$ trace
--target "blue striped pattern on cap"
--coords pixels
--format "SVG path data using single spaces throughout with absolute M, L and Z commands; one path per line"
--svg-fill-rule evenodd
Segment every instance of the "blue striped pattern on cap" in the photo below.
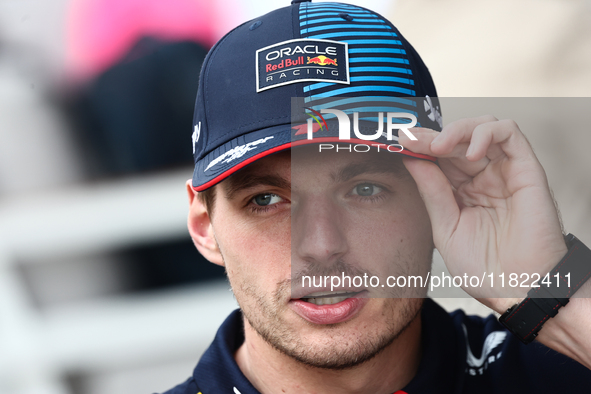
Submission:
M 351 96 L 365 96 L 372 97 L 381 102 L 394 101 L 392 98 L 403 96 L 416 96 L 413 75 L 405 49 L 397 34 L 388 23 L 371 11 L 353 5 L 334 3 L 314 3 L 302 2 L 299 9 L 300 31 L 302 38 L 325 39 L 347 42 L 349 46 L 349 66 L 351 86 L 331 83 L 311 83 L 304 86 L 304 93 L 308 96 L 306 102 L 313 102 L 326 97 Z M 354 21 L 349 21 L 338 16 L 342 13 L 349 15 Z
M 334 3 L 316 3 L 302 2 L 299 9 L 300 33 L 302 38 L 326 39 L 348 43 L 350 85 L 330 83 L 307 83 L 303 88 L 306 102 L 316 110 L 324 108 L 335 108 L 350 112 L 360 112 L 360 119 L 377 121 L 376 112 L 408 112 L 417 116 L 415 100 L 401 98 L 417 96 L 413 72 L 407 54 L 400 37 L 387 21 L 371 11 L 353 5 Z M 339 14 L 347 14 L 352 20 L 343 19 Z M 352 97 L 347 99 L 335 100 L 340 97 Z M 335 117 L 329 114 L 327 118 Z

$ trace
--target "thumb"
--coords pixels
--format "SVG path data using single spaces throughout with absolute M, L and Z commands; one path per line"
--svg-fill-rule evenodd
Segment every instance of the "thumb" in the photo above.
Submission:
M 410 158 L 403 158 L 403 163 L 414 179 L 417 185 L 420 194 L 426 206 L 431 222 L 435 246 L 442 252 L 440 248 L 444 246 L 453 234 L 455 230 L 460 217 L 460 209 L 457 203 L 450 183 L 445 175 L 436 164 L 425 160 Z

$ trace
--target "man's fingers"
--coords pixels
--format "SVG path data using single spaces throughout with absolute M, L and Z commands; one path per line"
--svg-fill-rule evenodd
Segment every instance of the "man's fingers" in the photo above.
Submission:
M 417 139 L 418 140 L 412 140 L 406 135 L 401 133 L 398 140 L 399 144 L 413 152 L 441 158 L 463 157 L 465 156 L 465 152 L 469 144 L 469 141 L 455 145 L 450 151 L 443 154 L 438 153 L 432 149 L 432 142 L 439 137 L 441 133 L 431 129 L 416 127 L 410 129 Z
M 436 247 L 440 248 L 444 247 L 457 225 L 460 215 L 460 211 L 448 179 L 436 164 L 423 160 L 408 158 L 403 159 L 404 164 L 414 179 L 418 187 L 421 196 L 426 206 L 433 228 L 433 235 Z
M 405 149 L 409 149 L 413 152 L 438 157 L 440 160 L 440 167 L 443 171 L 454 187 L 459 187 L 460 184 L 470 179 L 481 171 L 490 163 L 487 157 L 476 161 L 470 161 L 466 160 L 466 151 L 469 145 L 469 141 L 467 142 L 458 143 L 451 151 L 443 155 L 435 154 L 431 149 L 431 142 L 441 134 L 439 132 L 425 128 L 411 128 L 412 132 L 417 138 L 417 140 L 411 140 L 403 134 L 400 135 L 399 142 Z
M 514 121 L 510 120 L 501 120 L 499 121 L 481 124 L 475 127 L 470 140 L 470 145 L 466 153 L 466 157 L 471 161 L 479 160 L 486 156 L 492 160 L 502 155 L 506 155 L 510 159 L 517 157 L 530 157 L 534 154 L 529 143 Z
M 515 122 L 511 120 L 498 120 L 492 116 L 488 115 L 483 117 L 463 119 L 450 123 L 439 133 L 429 129 L 419 128 L 412 129 L 416 133 L 418 140 L 414 142 L 402 135 L 399 143 L 414 152 L 449 159 L 464 172 L 470 175 L 474 175 L 488 165 L 489 160 L 495 160 L 505 156 L 510 159 L 517 158 L 535 158 L 533 150 Z
M 441 156 L 448 155 L 453 152 L 457 145 L 461 143 L 469 143 L 471 140 L 473 131 L 480 125 L 496 121 L 498 120 L 491 115 L 481 116 L 482 117 L 462 119 L 451 123 L 444 127 L 439 136 L 432 141 L 430 148 L 436 156 Z
M 440 133 L 432 129 L 417 127 L 409 129 L 417 139 L 412 141 L 405 133 L 399 133 L 398 143 L 402 145 L 404 149 L 408 149 L 415 153 L 426 154 L 424 155 L 436 156 L 430 149 L 431 143 Z

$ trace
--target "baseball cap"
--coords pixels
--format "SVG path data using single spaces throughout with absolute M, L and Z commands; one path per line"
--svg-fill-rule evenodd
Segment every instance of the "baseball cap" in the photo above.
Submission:
M 400 109 L 416 114 L 420 126 L 441 130 L 441 121 L 436 90 L 428 69 L 412 46 L 390 22 L 377 13 L 356 5 L 328 2 L 294 1 L 291 4 L 238 26 L 221 39 L 209 52 L 202 66 L 193 122 L 193 151 L 195 164 L 192 185 L 197 192 L 213 186 L 252 162 L 276 152 L 298 145 L 317 142 L 306 139 L 301 130 L 293 126 L 293 98 L 299 98 L 311 111 L 327 105 L 363 111 L 388 103 Z M 323 142 L 338 138 L 334 127 L 323 131 Z M 434 160 L 430 157 L 403 150 L 401 154 Z

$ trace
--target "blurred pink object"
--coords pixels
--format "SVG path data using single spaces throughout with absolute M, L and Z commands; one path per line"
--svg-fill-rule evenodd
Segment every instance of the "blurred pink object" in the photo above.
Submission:
M 69 79 L 80 80 L 89 79 L 103 71 L 122 57 L 133 45 L 139 37 L 148 35 L 169 41 L 193 40 L 208 48 L 241 20 L 239 2 L 232 0 L 215 1 L 197 0 L 72 0 L 69 9 L 67 32 L 67 54 L 66 65 Z

